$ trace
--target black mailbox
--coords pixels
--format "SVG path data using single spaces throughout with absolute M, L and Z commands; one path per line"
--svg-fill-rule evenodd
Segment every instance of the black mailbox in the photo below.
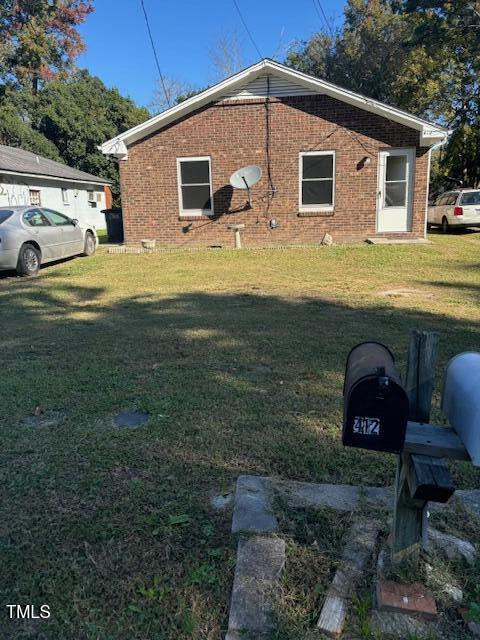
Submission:
M 395 366 L 394 357 L 388 348 L 377 342 L 366 342 L 358 345 L 351 350 L 347 359 L 344 388 L 344 416 L 342 442 L 346 446 L 397 453 L 403 449 L 409 410 L 409 401 Z

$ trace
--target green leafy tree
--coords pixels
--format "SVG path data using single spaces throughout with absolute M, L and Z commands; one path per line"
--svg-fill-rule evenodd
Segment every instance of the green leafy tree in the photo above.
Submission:
M 113 181 L 112 189 L 117 205 L 120 194 L 117 163 L 101 154 L 97 146 L 103 142 L 146 120 L 150 116 L 146 109 L 137 107 L 131 99 L 121 96 L 117 89 L 108 89 L 99 78 L 91 76 L 86 70 L 76 71 L 68 80 L 53 80 L 35 94 L 28 89 L 16 90 L 9 89 L 0 108 L 0 139 L 3 144 L 21 147 L 67 164 L 73 167 Z
M 117 204 L 119 198 L 118 165 L 112 160 L 102 155 L 97 146 L 101 143 L 148 119 L 149 113 L 146 109 L 137 107 L 131 99 L 121 96 L 116 88 L 107 88 L 99 78 L 91 76 L 86 70 L 76 72 L 67 82 L 59 81 L 51 82 L 35 97 L 30 107 L 32 127 L 54 143 L 64 162 L 78 169 L 113 180 L 113 191 Z
M 480 68 L 480 1 L 471 0 L 348 0 L 345 7 L 345 20 L 341 31 L 333 36 L 323 33 L 315 35 L 310 41 L 296 46 L 288 55 L 287 63 L 304 71 L 427 118 L 434 119 L 454 129 L 447 147 L 443 148 L 433 165 L 435 188 L 460 183 L 470 186 L 480 184 L 480 136 L 479 105 L 480 95 L 478 83 Z

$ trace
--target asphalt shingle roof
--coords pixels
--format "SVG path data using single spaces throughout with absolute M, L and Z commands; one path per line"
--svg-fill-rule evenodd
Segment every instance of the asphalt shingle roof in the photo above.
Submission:
M 17 173 L 23 173 L 67 179 L 78 181 L 91 182 L 110 184 L 110 181 L 76 169 L 52 160 L 43 157 L 31 152 L 8 146 L 0 145 L 0 171 L 7 171 Z

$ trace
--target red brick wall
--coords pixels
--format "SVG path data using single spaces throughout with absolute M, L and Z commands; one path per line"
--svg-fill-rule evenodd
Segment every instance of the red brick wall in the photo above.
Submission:
M 273 198 L 268 197 L 266 153 L 266 104 L 264 100 L 224 101 L 204 108 L 130 146 L 128 160 L 120 162 L 122 201 L 126 243 L 135 243 L 144 238 L 155 238 L 160 245 L 218 245 L 233 246 L 233 232 L 227 229 L 227 224 L 244 223 L 243 246 L 320 242 L 325 232 L 329 232 L 336 242 L 359 240 L 376 235 L 376 204 L 378 152 L 389 147 L 416 147 L 413 200 L 412 231 L 408 236 L 423 237 L 424 231 L 428 165 L 428 149 L 419 147 L 419 132 L 325 96 L 319 95 L 272 99 L 269 104 L 271 176 L 277 192 Z M 307 150 L 336 150 L 335 210 L 333 214 L 299 217 L 299 153 Z M 176 157 L 211 156 L 215 217 L 211 220 L 207 217 L 184 219 L 179 217 Z M 253 210 L 231 213 L 246 202 L 246 191 L 230 191 L 229 176 L 237 169 L 250 163 L 262 166 L 263 177 L 253 190 Z M 359 169 L 358 163 L 367 155 L 371 157 L 371 164 Z M 266 222 L 274 216 L 280 225 L 272 231 Z

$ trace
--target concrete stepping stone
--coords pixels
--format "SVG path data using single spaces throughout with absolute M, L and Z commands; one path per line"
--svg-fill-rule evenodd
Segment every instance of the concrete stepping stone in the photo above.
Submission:
M 285 541 L 280 538 L 254 535 L 248 538 L 239 539 L 237 555 L 237 561 L 232 592 L 228 630 L 226 640 L 240 640 L 244 638 L 254 638 L 258 640 L 269 638 L 275 623 L 275 608 L 279 592 L 280 579 L 285 563 Z

